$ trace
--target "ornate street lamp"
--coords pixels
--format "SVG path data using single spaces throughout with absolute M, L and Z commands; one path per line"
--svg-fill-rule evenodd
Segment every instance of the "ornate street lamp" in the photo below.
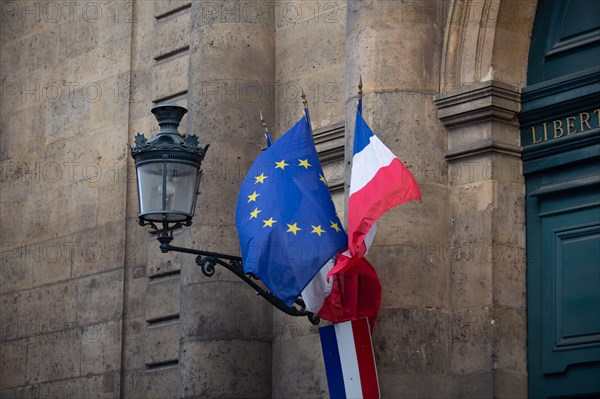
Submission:
M 260 285 L 258 277 L 244 273 L 241 257 L 169 245 L 173 238 L 173 231 L 192 224 L 201 177 L 201 164 L 209 145 L 203 148 L 198 145 L 198 137 L 194 135 L 181 136 L 177 131 L 180 121 L 187 111 L 184 107 L 170 104 L 155 106 L 152 110 L 159 124 L 159 131 L 153 139 L 149 140 L 142 134 L 137 134 L 135 138 L 135 146 L 129 148 L 136 165 L 139 208 L 139 222 L 140 226 L 151 225 L 151 233 L 157 237 L 162 252 L 167 253 L 171 251 L 197 255 L 196 262 L 206 277 L 213 277 L 217 263 L 235 274 L 275 307 L 292 316 L 307 316 L 314 325 L 319 324 L 319 318 L 311 312 L 307 311 L 302 300 L 298 298 L 292 307 L 288 307 L 282 301 Z

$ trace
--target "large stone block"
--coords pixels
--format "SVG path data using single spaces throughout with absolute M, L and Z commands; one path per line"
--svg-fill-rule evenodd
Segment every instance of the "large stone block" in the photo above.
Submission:
M 39 399 L 39 385 L 30 385 L 28 386 L 21 387 L 10 389 L 0 389 L 0 399 Z
M 3 47 L 4 54 L 10 54 L 11 69 L 16 77 L 16 73 L 23 77 L 44 65 L 52 65 L 58 62 L 56 49 L 58 44 L 59 34 L 58 26 L 53 26 L 48 29 L 30 36 L 23 36 L 12 42 Z M 2 57 L 3 60 L 8 58 Z
M 494 289 L 492 285 L 496 283 L 493 278 L 492 248 L 490 244 L 482 243 L 465 243 L 452 248 L 451 271 L 450 277 L 452 305 L 453 309 L 458 309 L 471 308 L 483 306 L 491 306 L 493 302 Z
M 514 372 L 499 370 L 494 373 L 494 396 L 499 399 L 516 399 L 514 398 L 523 399 L 528 398 L 528 381 L 527 374 L 522 372 Z
M 80 375 L 81 344 L 82 334 L 81 330 L 77 328 L 75 329 L 64 330 L 48 334 L 38 335 L 30 338 L 28 345 L 27 368 L 27 381 L 30 383 L 36 383 L 49 381 L 57 379 L 73 378 Z
M 147 286 L 146 297 L 146 321 L 155 321 L 167 318 L 171 318 L 179 315 L 180 311 L 180 275 L 176 274 L 163 278 L 159 278 L 149 282 Z
M 311 70 L 298 75 L 292 75 L 278 70 L 278 82 L 275 88 L 275 96 L 277 107 L 277 123 L 274 131 L 277 137 L 282 135 L 302 117 L 302 106 L 301 92 L 305 92 L 306 97 L 311 117 L 312 129 L 321 129 L 334 124 L 340 123 L 344 117 L 344 90 L 342 77 L 343 73 L 343 64 L 336 64 L 316 71 Z
M 59 34 L 58 58 L 62 60 L 69 59 L 76 55 L 87 53 L 95 48 L 98 44 L 100 34 L 99 29 L 99 25 L 93 21 L 102 18 L 102 9 L 97 6 L 85 16 L 92 17 L 87 20 L 83 18 L 74 18 L 70 21 L 63 23 L 58 26 Z
M 36 265 L 34 261 L 30 260 L 33 256 L 31 252 L 35 254 L 35 250 L 28 247 L 23 243 L 12 242 L 8 241 L 4 241 L 0 244 L 2 247 L 1 253 L 2 263 L 2 268 L 0 268 L 0 293 L 8 293 L 31 288 L 32 284 L 32 279 L 33 267 Z
M 220 24 L 206 27 L 199 27 L 197 34 L 193 35 L 191 46 L 192 64 L 194 59 L 200 59 L 204 62 L 196 64 L 199 69 L 192 77 L 193 87 L 201 87 L 197 82 L 217 83 L 222 82 L 263 82 L 273 84 L 274 74 L 274 37 L 272 28 L 250 24 Z M 240 90 L 248 97 L 256 97 L 258 88 L 247 84 Z M 221 62 L 226 58 L 227 62 Z
M 3 366 L 0 372 L 0 385 L 1 389 L 5 389 L 25 385 L 26 383 L 26 367 L 27 345 L 27 340 L 23 339 L 14 341 L 2 342 L 0 345 L 0 361 Z
M 155 66 L 152 71 L 153 75 L 152 79 L 153 85 L 153 90 L 152 97 L 155 101 L 187 91 L 188 83 L 189 55 L 187 52 L 180 55 L 175 58 L 171 58 Z
M 47 107 L 43 104 L 37 104 L 18 111 L 12 106 L 11 101 L 19 102 L 23 101 L 23 91 L 16 82 L 12 88 L 6 82 L 2 99 L 5 109 L 12 109 L 12 113 L 2 116 L 0 127 L 5 134 L 0 135 L 0 144 L 1 178 L 0 183 L 3 189 L 2 199 L 5 200 L 22 197 L 30 192 L 31 187 L 40 182 L 43 177 L 42 172 L 37 164 L 30 160 L 30 155 L 41 149 L 45 144 L 44 132 Z M 26 130 L 28 135 L 18 134 Z
M 180 370 L 184 384 L 180 386 L 179 397 L 184 398 L 211 397 L 249 398 L 263 398 L 271 396 L 271 359 L 272 351 L 270 342 L 238 340 L 234 338 L 230 340 L 192 341 L 183 341 L 181 357 L 182 363 L 187 366 Z
M 22 242 L 27 244 L 47 241 L 56 237 L 59 231 L 66 236 L 79 231 L 87 229 L 96 225 L 96 211 L 98 204 L 98 192 L 94 189 L 90 190 L 86 181 L 30 195 L 31 196 L 2 204 L 8 208 L 14 220 L 28 220 L 28 223 L 18 223 L 13 225 L 11 236 L 14 242 Z
M 495 376 L 493 372 L 489 371 L 485 371 L 466 375 L 452 375 L 452 389 L 449 393 L 449 398 L 451 393 L 452 397 L 461 398 L 479 398 L 490 397 L 494 393 Z
M 141 317 L 132 318 L 125 319 L 124 323 L 123 338 L 121 343 L 123 354 L 121 368 L 124 370 L 129 370 L 140 369 L 144 367 L 144 331 L 146 327 L 146 323 L 145 318 Z
M 180 368 L 176 366 L 172 367 L 167 367 L 149 371 L 145 375 L 145 379 L 147 382 L 143 390 L 138 391 L 131 397 L 137 397 L 141 398 L 154 399 L 177 398 L 177 394 L 179 385 Z
M 255 295 L 254 291 L 242 282 L 214 282 L 209 280 L 203 283 L 186 286 L 182 288 L 182 303 L 181 336 L 201 340 L 259 340 L 267 343 L 271 338 L 272 315 L 271 306 L 261 298 Z
M 125 241 L 125 234 L 122 223 L 111 223 L 81 232 L 65 239 L 68 243 L 72 243 L 75 249 L 72 264 L 72 277 L 81 277 L 117 269 L 121 267 L 127 251 L 135 251 L 134 246 L 130 243 Z
M 5 341 L 15 339 L 20 336 L 19 317 L 19 308 L 21 300 L 21 293 L 12 293 L 14 294 L 0 295 L 0 341 Z
M 150 366 L 168 362 L 177 361 L 179 353 L 179 320 L 164 324 L 164 323 L 149 326 L 145 331 L 145 341 L 144 350 L 145 358 L 144 362 L 146 366 Z
M 154 48 L 153 55 L 155 59 L 160 58 L 175 51 L 189 46 L 190 36 L 190 22 L 191 12 L 187 11 L 164 18 L 157 21 L 154 40 Z
M 89 325 L 83 328 L 81 347 L 81 375 L 94 374 L 99 374 L 120 369 L 121 347 L 121 341 L 122 335 L 120 322 L 111 322 Z
M 450 351 L 449 332 L 450 323 L 448 311 L 431 308 L 421 309 L 392 309 L 382 308 L 380 312 L 374 333 L 372 338 L 377 366 L 382 374 L 409 375 L 419 374 L 426 375 L 447 373 L 450 360 Z
M 345 31 L 346 11 L 344 7 L 331 7 L 334 3 L 330 3 L 328 13 L 313 15 L 293 23 L 278 27 L 276 34 L 277 45 L 276 52 L 278 82 L 283 77 L 293 78 L 319 70 L 338 66 L 342 68 L 345 61 Z M 326 3 L 322 2 L 306 3 L 298 2 L 288 3 L 290 9 L 294 8 L 298 13 L 307 13 L 309 7 L 327 7 Z M 279 7 L 286 8 L 285 3 Z M 305 91 L 308 95 L 308 87 Z
M 39 385 L 39 399 L 72 398 L 85 398 L 114 399 L 119 398 L 120 384 L 120 378 L 119 373 L 110 372 L 100 375 L 90 375 L 79 378 L 44 383 Z
M 79 325 L 84 326 L 90 324 L 95 324 L 104 321 L 119 319 L 122 313 L 123 299 L 123 270 L 115 270 L 100 274 L 82 278 L 77 281 L 78 291 L 78 317 Z
M 59 338 L 63 332 L 75 327 L 77 320 L 77 306 L 78 288 L 76 282 L 71 281 L 40 287 L 20 294 L 20 300 L 18 306 L 19 323 L 18 326 L 18 336 L 32 336 L 40 334 L 47 334 L 51 332 L 58 331 Z
M 452 380 L 451 376 L 444 374 L 407 373 L 402 375 L 378 368 L 378 376 L 381 395 L 386 398 L 409 399 L 447 399 L 452 397 Z
M 462 375 L 483 373 L 491 371 L 495 353 L 494 348 L 494 344 L 496 337 L 497 327 L 492 308 L 488 307 L 480 307 L 466 309 L 454 310 L 452 314 L 451 334 L 452 336 L 452 354 L 450 364 L 452 374 L 457 375 Z
M 284 340 L 273 344 L 273 390 L 272 394 L 274 398 L 326 398 L 328 390 L 325 370 L 318 332 L 310 335 L 306 335 Z M 306 324 L 310 324 L 307 320 L 303 320 Z
M 167 14 L 173 13 L 178 11 L 178 10 L 187 8 L 191 6 L 191 0 L 160 0 L 153 2 L 153 13 L 155 18 L 159 18 Z
M 496 347 L 496 365 L 497 369 L 508 373 L 513 373 L 520 374 L 522 379 L 527 373 L 527 316 L 524 309 L 515 309 L 503 306 L 496 306 L 494 309 L 495 322 L 497 326 Z
M 377 272 L 382 285 L 382 307 L 405 307 L 416 308 L 427 306 L 440 309 L 447 306 L 448 284 L 448 278 L 445 260 L 441 259 L 440 249 L 441 245 L 437 246 L 426 246 L 420 243 L 409 243 L 391 247 L 373 247 L 369 250 L 368 259 L 375 268 Z

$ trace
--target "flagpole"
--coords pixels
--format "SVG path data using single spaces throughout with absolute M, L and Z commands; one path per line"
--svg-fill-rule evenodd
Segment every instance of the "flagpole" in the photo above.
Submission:
M 312 135 L 313 134 L 312 125 L 310 118 L 308 105 L 305 93 L 301 87 L 301 97 L 305 113 L 305 117 L 307 121 L 311 134 Z
M 267 147 L 270 147 L 272 144 L 272 138 L 267 126 L 267 125 L 262 113 L 262 110 L 259 110 L 260 117 L 262 126 L 264 128 L 265 132 L 264 134 L 266 139 L 267 145 Z
M 361 74 L 359 78 L 358 93 L 358 101 L 357 105 L 358 113 L 359 111 L 362 115 L 362 108 L 363 88 L 362 77 Z

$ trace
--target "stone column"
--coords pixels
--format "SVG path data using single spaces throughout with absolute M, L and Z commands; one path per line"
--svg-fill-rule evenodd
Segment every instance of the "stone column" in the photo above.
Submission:
M 202 143 L 211 143 L 203 167 L 204 171 L 194 224 L 181 241 L 192 247 L 233 254 L 240 253 L 235 224 L 235 208 L 240 184 L 251 164 L 264 146 L 259 110 L 272 122 L 274 116 L 273 93 L 275 46 L 272 5 L 260 2 L 221 1 L 201 2 L 192 2 L 192 20 L 190 50 L 188 131 L 198 134 Z M 266 398 L 271 395 L 271 337 L 272 307 L 229 271 L 220 268 L 212 278 L 204 277 L 192 259 L 182 265 L 180 345 L 180 397 Z
M 443 1 L 410 2 L 390 1 L 348 1 L 346 40 L 346 124 L 347 128 L 346 163 L 351 162 L 357 86 L 361 74 L 364 85 L 363 115 L 374 132 L 412 171 L 419 185 L 424 200 L 402 205 L 383 216 L 378 222 L 376 239 L 367 256 L 377 271 L 383 287 L 382 304 L 373 339 L 382 397 L 407 397 L 409 392 L 418 393 L 418 397 L 447 397 L 449 382 L 447 374 L 449 359 L 449 271 L 445 251 L 448 241 L 447 179 L 444 159 L 445 135 L 436 114 L 432 98 L 439 88 Z
M 484 81 L 436 96 L 439 116 L 448 130 L 448 150 L 446 156 L 449 165 L 450 211 L 450 232 L 452 247 L 450 253 L 451 281 L 451 303 L 453 315 L 451 372 L 454 377 L 456 397 L 527 397 L 526 347 L 524 183 L 521 168 L 518 124 L 516 117 L 520 103 L 519 88 L 497 81 Z

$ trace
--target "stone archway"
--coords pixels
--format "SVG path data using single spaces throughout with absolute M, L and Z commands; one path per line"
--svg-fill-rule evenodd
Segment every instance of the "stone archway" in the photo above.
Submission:
M 455 0 L 449 3 L 442 55 L 440 94 L 435 98 L 439 117 L 447 129 L 448 141 L 445 157 L 448 164 L 450 239 L 453 247 L 457 247 L 456 256 L 450 259 L 450 305 L 452 318 L 451 367 L 458 396 L 477 394 L 498 397 L 527 397 L 527 339 L 525 245 L 525 189 L 520 157 L 519 125 L 516 116 L 520 109 L 520 89 L 525 83 L 530 38 L 537 1 L 486 0 L 482 1 Z M 470 391 L 467 382 L 479 379 L 480 391 Z

